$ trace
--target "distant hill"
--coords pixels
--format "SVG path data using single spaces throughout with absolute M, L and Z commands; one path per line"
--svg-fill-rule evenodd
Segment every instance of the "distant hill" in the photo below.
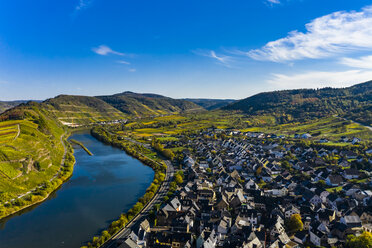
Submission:
M 86 124 L 94 122 L 113 120 L 127 118 L 127 116 L 120 111 L 103 101 L 97 98 L 93 97 L 86 96 L 64 95 L 60 95 L 58 96 L 47 100 L 41 103 L 41 107 L 45 110 L 49 112 L 62 123 L 66 125 L 81 124 Z
M 202 107 L 207 110 L 213 110 L 221 108 L 226 106 L 236 101 L 237 100 L 229 99 L 207 99 L 189 98 L 188 98 L 183 99 L 194 103 Z
M 18 101 L 0 101 L 0 114 L 6 111 L 7 110 L 19 105 L 19 104 L 29 102 L 26 100 L 20 100 Z
M 288 90 L 260 93 L 255 95 L 233 103 L 223 108 L 225 110 L 239 110 L 251 115 L 264 115 L 262 114 L 274 115 L 281 122 L 287 122 L 293 119 L 303 121 L 331 115 L 337 115 L 352 119 L 367 125 L 372 125 L 372 81 L 371 81 L 344 88 L 337 88 L 309 89 Z
M 1 119 L 5 120 L 10 119 L 26 119 L 27 115 L 24 110 L 28 108 L 35 108 L 45 112 L 52 118 L 59 120 L 62 124 L 70 126 L 81 125 L 102 121 L 125 119 L 131 116 L 143 117 L 146 116 L 154 116 L 204 110 L 202 107 L 190 101 L 175 99 L 154 94 L 141 94 L 130 92 L 121 93 L 109 96 L 101 96 L 95 97 L 71 95 L 60 95 L 56 97 L 48 99 L 40 103 L 32 102 L 24 103 L 5 112 L 1 115 Z
M 201 106 L 189 101 L 181 99 L 175 99 L 159 95 L 153 94 L 142 94 L 130 92 L 124 92 L 119 94 L 104 96 L 97 96 L 97 98 L 102 100 L 119 110 L 126 114 L 130 115 L 134 115 L 139 117 L 146 116 L 153 116 L 185 112 L 203 110 Z

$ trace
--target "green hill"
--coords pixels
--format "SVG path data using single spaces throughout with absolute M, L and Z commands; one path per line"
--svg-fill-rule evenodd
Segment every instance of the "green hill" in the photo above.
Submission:
M 241 100 L 222 108 L 225 110 L 240 110 L 251 115 L 272 115 L 276 117 L 279 122 L 287 122 L 294 119 L 304 121 L 332 115 L 337 115 L 352 119 L 367 125 L 372 125 L 372 81 L 345 88 L 302 89 L 277 91 L 262 93 Z
M 62 123 L 71 126 L 76 125 L 87 124 L 102 121 L 114 120 L 126 118 L 126 115 L 121 112 L 105 102 L 97 98 L 93 97 L 85 96 L 63 95 L 58 96 L 47 100 L 41 103 L 41 107 L 47 111 Z
M 42 200 L 45 196 L 62 183 L 72 172 L 72 167 L 61 167 L 62 159 L 65 152 L 63 143 L 64 139 L 65 128 L 37 103 L 30 102 L 11 109 L 0 115 L 0 218 L 20 209 L 29 204 Z M 5 208 L 1 205 L 15 198 L 20 195 L 35 189 L 39 189 L 43 187 L 43 193 L 28 194 L 25 198 L 16 200 L 10 204 Z
M 236 101 L 237 100 L 229 99 L 210 99 L 192 98 L 187 98 L 183 100 L 186 100 L 192 102 L 202 107 L 207 110 L 213 110 L 221 108 L 226 106 Z
M 123 92 L 123 93 L 107 96 L 96 96 L 100 99 L 111 105 L 126 114 L 130 115 L 134 115 L 138 117 L 149 116 L 156 116 L 168 114 L 173 114 L 192 111 L 203 110 L 201 106 L 186 100 L 176 99 L 154 94 L 141 94 L 130 92 Z
M 19 100 L 21 101 L 0 101 L 0 114 L 4 112 L 9 109 L 13 108 L 13 107 L 17 106 L 22 103 L 26 103 L 28 101 Z

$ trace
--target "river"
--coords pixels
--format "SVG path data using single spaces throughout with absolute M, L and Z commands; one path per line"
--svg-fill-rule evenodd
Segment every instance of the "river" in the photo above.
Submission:
M 0 221 L 0 248 L 43 248 L 66 247 L 70 248 L 79 247 L 106 228 L 114 220 L 123 212 L 129 210 L 144 193 L 153 180 L 154 174 L 153 170 L 119 149 L 104 144 L 92 137 L 88 131 L 74 133 L 70 138 L 77 140 L 83 143 L 94 155 L 90 156 L 80 147 L 74 145 L 76 162 L 74 169 L 73 176 L 46 200 L 40 204 L 24 210 Z

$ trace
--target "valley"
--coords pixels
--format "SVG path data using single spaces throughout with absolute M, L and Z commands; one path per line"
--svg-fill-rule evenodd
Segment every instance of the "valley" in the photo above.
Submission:
M 7 110 L 0 115 L 0 218 L 4 218 L 5 222 L 14 223 L 37 213 L 48 206 L 50 201 L 59 201 L 58 194 L 64 195 L 65 190 L 81 175 L 77 155 L 83 152 L 94 160 L 98 151 L 89 147 L 85 142 L 93 142 L 90 138 L 76 134 L 80 130 L 91 130 L 92 135 L 102 142 L 125 151 L 129 155 L 144 163 L 154 174 L 153 181 L 143 188 L 143 191 L 132 198 L 124 211 L 114 213 L 110 218 L 120 217 L 109 224 L 107 220 L 100 223 L 100 230 L 88 233 L 73 241 L 89 247 L 99 247 L 103 244 L 112 246 L 117 240 L 111 240 L 118 232 L 128 234 L 129 230 L 136 231 L 140 221 L 148 220 L 152 226 L 158 219 L 159 208 L 165 205 L 174 199 L 187 181 L 186 176 L 190 173 L 184 163 L 185 158 L 189 157 L 198 164 L 199 171 L 205 163 L 210 164 L 201 171 L 205 178 L 211 180 L 211 172 L 217 169 L 207 157 L 194 154 L 197 149 L 194 144 L 190 148 L 190 143 L 198 140 L 206 145 L 210 142 L 219 144 L 231 141 L 257 145 L 257 139 L 268 145 L 279 141 L 281 147 L 289 144 L 329 151 L 333 149 L 357 152 L 360 157 L 357 164 L 348 159 L 348 167 L 357 168 L 364 175 L 361 179 L 348 182 L 368 188 L 371 156 L 369 152 L 372 140 L 370 107 L 372 102 L 371 95 L 372 82 L 368 82 L 345 89 L 322 89 L 315 91 L 298 90 L 263 93 L 238 101 L 222 101 L 202 99 L 179 100 L 153 94 L 142 94 L 127 92 L 110 96 L 100 96 L 96 97 L 61 95 L 42 102 L 29 102 Z M 266 190 L 273 186 L 255 174 L 259 188 Z M 168 166 L 175 167 L 174 177 L 169 177 Z M 339 186 L 325 188 L 326 191 L 341 190 Z M 240 175 L 238 182 L 244 184 L 248 179 Z M 212 155 L 226 152 L 212 149 Z M 326 163 L 336 163 L 330 157 Z M 27 210 L 27 207 L 40 203 L 33 208 Z M 121 234 L 121 239 L 128 236 Z M 267 167 L 264 163 L 261 170 Z M 67 245 L 70 241 L 62 241 Z

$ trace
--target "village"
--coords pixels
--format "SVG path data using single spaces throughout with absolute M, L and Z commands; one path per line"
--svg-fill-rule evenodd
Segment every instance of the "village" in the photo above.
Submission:
M 271 248 L 282 247 L 294 248 L 299 247 L 344 247 L 349 235 L 359 236 L 365 231 L 372 232 L 372 196 L 370 170 L 372 162 L 371 157 L 372 150 L 361 146 L 350 148 L 327 146 L 321 145 L 324 141 L 308 144 L 303 141 L 309 138 L 305 135 L 298 135 L 293 139 L 260 133 L 227 132 L 223 130 L 207 130 L 198 134 L 190 135 L 187 139 L 181 136 L 178 141 L 169 141 L 164 144 L 166 148 L 183 147 L 181 169 L 184 176 L 183 183 L 179 185 L 177 191 L 156 211 L 155 220 L 144 220 L 138 228 L 132 232 L 120 247 L 190 247 L 203 248 L 226 247 L 260 248 L 267 247 Z M 346 140 L 354 145 L 361 141 L 355 138 Z

